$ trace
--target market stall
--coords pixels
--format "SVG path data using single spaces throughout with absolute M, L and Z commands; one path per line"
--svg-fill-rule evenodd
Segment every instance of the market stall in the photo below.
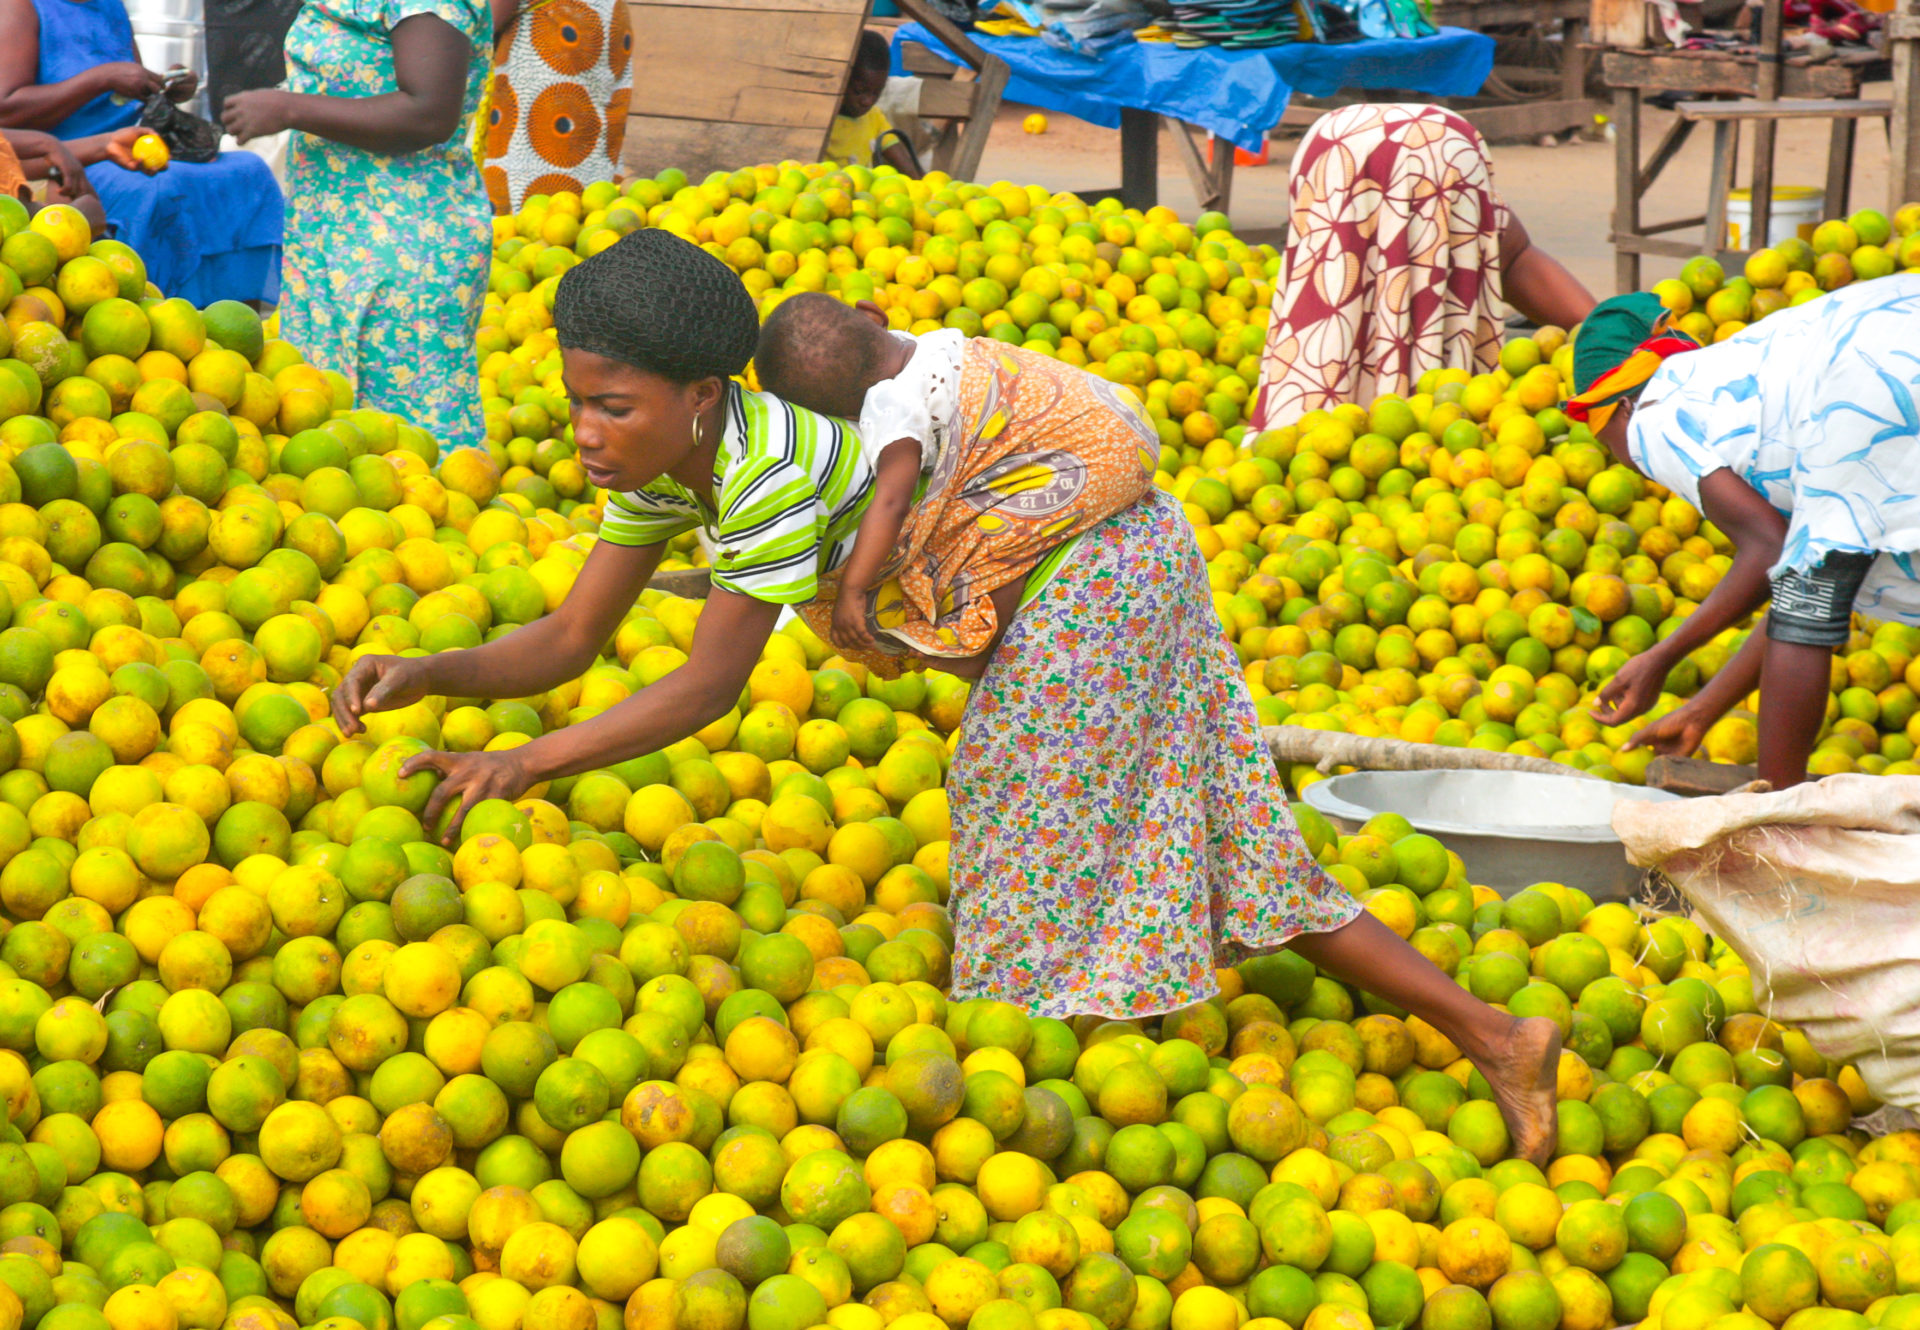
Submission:
M 1258 151 L 1267 132 L 1279 123 L 1293 94 L 1328 96 L 1345 89 L 1402 90 L 1430 97 L 1466 96 L 1478 92 L 1491 67 L 1494 43 L 1488 36 L 1445 27 L 1431 37 L 1328 44 L 1297 42 L 1259 49 L 1183 49 L 1167 43 L 1124 42 L 1096 60 L 1063 51 L 1034 38 L 973 34 L 978 46 L 1007 63 L 1012 73 L 1004 94 L 1007 100 L 1068 114 L 1122 132 L 1120 197 L 1128 207 L 1149 207 L 1157 201 L 1158 128 L 1163 117 L 1177 128 L 1175 140 L 1203 206 L 1224 209 L 1231 197 L 1232 153 L 1205 154 L 1195 134 L 1208 134 L 1242 148 Z M 922 72 L 929 62 L 949 63 L 954 55 L 924 26 L 909 23 L 896 32 L 893 43 L 895 72 Z

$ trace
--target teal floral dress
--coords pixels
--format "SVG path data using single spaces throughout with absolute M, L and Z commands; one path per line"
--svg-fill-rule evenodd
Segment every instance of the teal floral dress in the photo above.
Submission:
M 487 0 L 307 0 L 285 41 L 290 91 L 353 99 L 396 92 L 390 32 L 403 19 L 429 13 L 451 24 L 471 41 L 461 128 L 445 142 L 414 154 L 384 155 L 296 131 L 288 148 L 288 208 L 280 334 L 321 367 L 338 371 L 354 383 L 359 405 L 397 412 L 434 435 L 444 449 L 481 443 L 484 430 L 473 341 L 487 288 L 491 243 L 491 212 L 475 151 L 475 128 L 490 70 L 492 19 Z

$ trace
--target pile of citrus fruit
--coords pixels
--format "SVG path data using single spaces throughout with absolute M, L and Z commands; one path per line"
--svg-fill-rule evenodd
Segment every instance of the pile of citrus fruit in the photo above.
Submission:
M 1899 208 L 1892 220 L 1878 210 L 1864 209 L 1847 218 L 1821 222 L 1807 238 L 1796 237 L 1749 254 L 1739 276 L 1729 279 L 1719 261 L 1703 256 L 1686 262 L 1678 277 L 1657 282 L 1652 289 L 1673 312 L 1675 324 L 1703 343 L 1722 340 L 1769 314 L 1856 282 L 1920 268 L 1920 203 Z
M 920 333 L 944 325 L 1049 352 L 1137 390 L 1162 436 L 1160 483 L 1184 500 L 1208 562 L 1222 628 L 1235 643 L 1266 720 L 1549 758 L 1605 778 L 1639 782 L 1652 753 L 1623 747 L 1640 725 L 1601 726 L 1591 698 L 1624 661 L 1673 630 L 1730 567 L 1731 545 L 1691 507 L 1619 465 L 1559 408 L 1570 389 L 1571 346 L 1558 328 L 1509 342 L 1495 373 L 1429 372 L 1409 399 L 1347 404 L 1257 436 L 1245 427 L 1279 255 L 1241 242 L 1218 213 L 1184 224 L 1165 207 L 1138 213 L 1036 188 L 788 164 L 718 173 L 695 185 L 680 172 L 531 200 L 517 215 L 498 219 L 491 294 L 478 341 L 490 434 L 513 464 L 546 472 L 562 495 L 584 494 L 584 477 L 566 463 L 564 397 L 548 309 L 560 273 L 638 226 L 661 226 L 702 244 L 734 266 L 766 311 L 791 291 L 820 290 L 880 303 L 893 327 Z M 1848 282 L 1920 267 L 1920 204 L 1887 217 L 1869 210 L 1753 256 L 1732 281 L 1706 257 L 1654 287 L 1683 327 L 1705 343 Z M 1920 772 L 1920 634 L 1898 625 L 1864 625 L 1834 666 L 1829 726 L 1810 765 L 1815 771 Z M 1743 635 L 1729 631 L 1675 668 L 1655 716 L 1676 708 L 1736 652 Z M 1751 705 L 1727 716 L 1705 737 L 1705 757 L 1751 763 L 1758 745 Z M 1296 785 L 1319 778 L 1304 765 L 1289 774 Z
M 1558 1152 L 1545 1169 L 1515 1159 L 1486 1085 L 1440 1031 L 1283 953 L 1219 973 L 1220 996 L 1147 1022 L 1036 1018 L 1002 1003 L 951 1000 L 945 769 L 967 686 L 943 674 L 872 678 L 794 623 L 772 637 L 736 709 L 673 747 L 477 807 L 447 849 L 421 823 L 432 780 L 397 773 L 422 748 L 499 748 L 592 716 L 685 662 L 701 604 L 647 592 L 584 676 L 539 698 L 437 698 L 371 717 L 367 734 L 345 742 L 327 719 L 328 690 L 359 653 L 465 647 L 545 613 L 566 594 L 598 516 L 565 441 L 537 299 L 502 309 L 523 334 L 488 377 L 512 391 L 510 441 L 446 456 L 406 421 L 369 410 L 236 305 L 198 311 L 150 291 L 135 253 L 88 237 L 70 209 L 18 215 L 0 200 L 6 342 L 0 377 L 0 1105 L 0 1330 L 1395 1330 L 1595 1330 L 1638 1321 L 1666 1330 L 1920 1328 L 1920 1134 L 1868 1139 L 1853 1120 L 1875 1106 L 1864 1082 L 1758 1011 L 1746 967 L 1697 928 L 1547 882 L 1507 899 L 1467 881 L 1457 855 L 1390 816 L 1343 837 L 1303 807 L 1301 829 L 1335 881 L 1477 996 L 1561 1025 Z M 1314 557 L 1368 610 L 1399 573 L 1314 526 L 1318 498 L 1273 546 L 1303 591 Z M 1336 432 L 1321 421 L 1298 433 L 1289 466 Z M 1197 506 L 1213 479 L 1175 476 Z

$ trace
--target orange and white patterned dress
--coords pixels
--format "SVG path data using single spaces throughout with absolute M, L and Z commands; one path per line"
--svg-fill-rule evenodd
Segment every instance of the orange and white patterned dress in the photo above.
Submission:
M 531 0 L 498 40 L 486 128 L 484 179 L 496 215 L 518 211 L 529 194 L 579 191 L 592 182 L 613 178 L 623 146 L 632 79 L 632 33 L 627 0 Z
M 1094 526 L 1139 501 L 1151 488 L 1159 441 L 1143 410 L 1128 391 L 1047 355 L 985 338 L 959 341 L 957 411 L 949 437 L 942 442 L 882 573 L 867 614 L 871 631 L 906 654 L 929 660 L 974 656 L 990 646 L 1001 627 L 990 594 L 1005 585 L 1031 577 L 1037 569 L 1052 570 L 1054 556 Z M 795 609 L 815 632 L 829 639 L 840 569 L 821 577 L 819 597 Z M 848 657 L 888 675 L 900 661 L 852 652 Z M 893 439 L 868 439 L 876 453 Z
M 1261 430 L 1289 425 L 1310 411 L 1390 393 L 1405 395 L 1425 370 L 1447 367 L 1489 372 L 1498 362 L 1503 314 L 1499 239 L 1511 216 L 1493 190 L 1487 148 L 1472 126 L 1444 107 L 1415 104 L 1361 104 L 1330 112 L 1313 125 L 1296 152 L 1290 182 L 1291 238 L 1273 301 L 1252 424 Z

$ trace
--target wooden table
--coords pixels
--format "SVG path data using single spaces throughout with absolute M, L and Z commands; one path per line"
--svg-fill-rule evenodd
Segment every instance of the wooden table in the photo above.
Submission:
M 1664 238 L 1666 233 L 1709 224 L 1708 213 L 1656 223 L 1642 221 L 1641 200 L 1701 122 L 1712 119 L 1729 126 L 1724 131 L 1716 123 L 1715 191 L 1730 184 L 1735 140 L 1731 124 L 1745 118 L 1756 121 L 1753 234 L 1764 236 L 1772 193 L 1772 134 L 1780 119 L 1819 116 L 1836 120 L 1828 181 L 1839 168 L 1850 174 L 1854 130 L 1860 117 L 1877 113 L 1858 97 L 1864 81 L 1886 67 L 1884 59 L 1869 51 L 1816 64 L 1794 56 L 1770 65 L 1753 52 L 1609 49 L 1602 58 L 1602 75 L 1611 90 L 1615 133 L 1616 198 L 1611 238 L 1616 251 L 1616 285 L 1622 292 L 1641 289 L 1641 256 L 1689 258 L 1705 250 L 1718 250 L 1724 239 L 1724 201 L 1720 209 L 1720 232 L 1708 231 L 1705 243 Z M 1644 97 L 1657 91 L 1693 94 L 1678 118 L 1642 164 L 1642 114 Z M 1704 111 L 1702 102 L 1737 97 L 1726 113 Z M 1840 185 L 1829 199 L 1829 210 L 1845 201 L 1846 188 Z
M 1590 0 L 1437 0 L 1433 7 L 1435 22 L 1476 31 L 1532 25 L 1539 29 L 1558 27 L 1563 57 L 1558 88 L 1553 98 L 1486 105 L 1464 105 L 1460 99 L 1450 103 L 1488 140 L 1530 138 L 1590 127 L 1605 104 L 1588 97 L 1586 89 L 1592 50 L 1589 41 Z M 1502 69 L 1496 65 L 1494 77 L 1501 77 Z

